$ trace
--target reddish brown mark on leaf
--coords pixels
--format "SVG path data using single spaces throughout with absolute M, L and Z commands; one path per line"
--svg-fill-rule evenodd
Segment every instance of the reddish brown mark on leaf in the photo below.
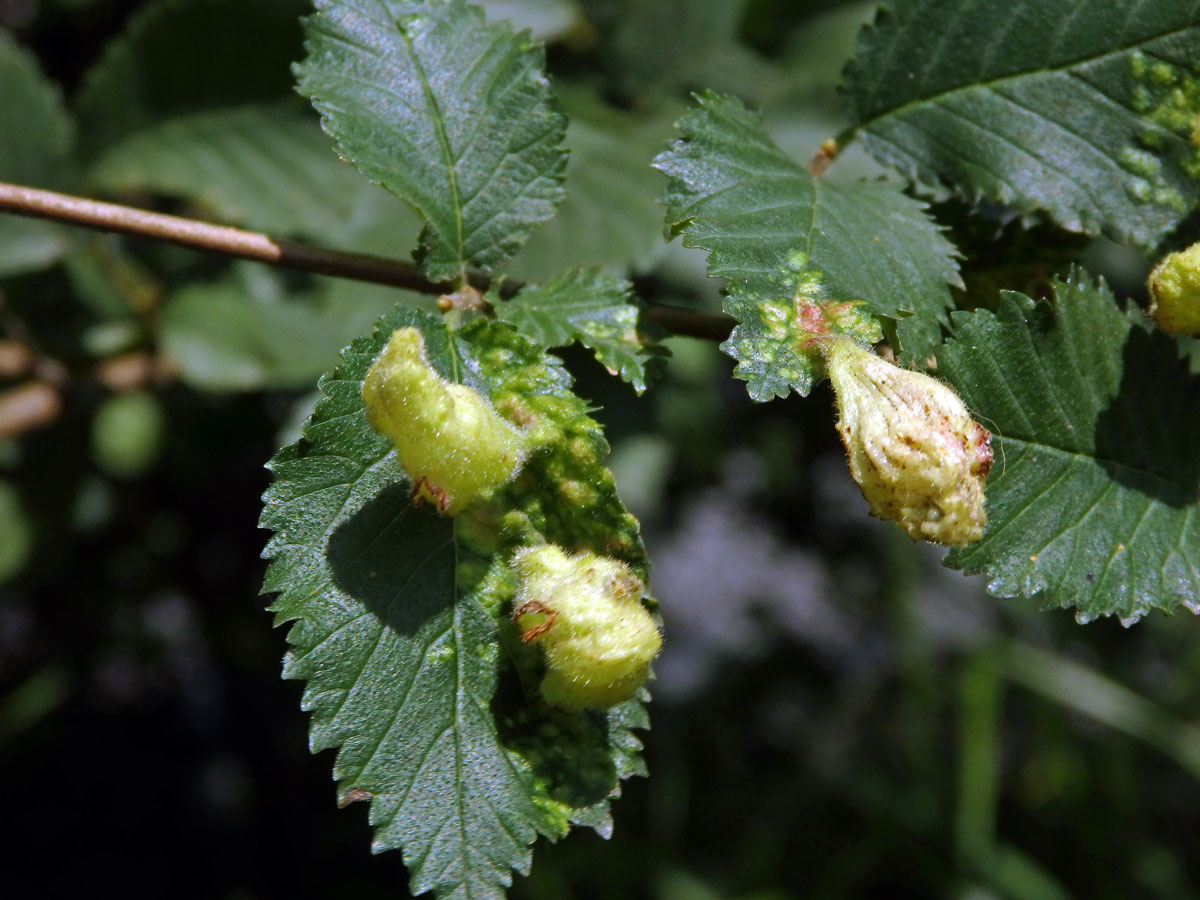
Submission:
M 353 803 L 363 801 L 369 801 L 372 796 L 370 792 L 357 788 L 351 788 L 341 793 L 338 798 L 337 802 L 338 808 L 345 808 Z
M 512 617 L 514 622 L 518 622 L 521 617 L 528 614 L 544 615 L 546 620 L 522 632 L 521 638 L 523 643 L 529 643 L 547 632 L 553 625 L 558 615 L 557 611 L 553 610 L 536 600 L 530 600 L 515 609 Z

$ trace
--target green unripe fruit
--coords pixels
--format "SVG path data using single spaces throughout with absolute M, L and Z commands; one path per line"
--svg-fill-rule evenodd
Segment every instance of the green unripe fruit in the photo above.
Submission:
M 361 389 L 370 426 L 393 440 L 399 463 L 412 482 L 413 502 L 426 499 L 451 516 L 513 479 L 527 460 L 530 441 L 520 429 L 500 416 L 485 398 L 467 386 L 446 381 L 428 363 L 422 333 L 414 327 L 397 328 L 367 374 Z
M 644 584 L 624 562 L 586 552 L 568 556 L 559 546 L 549 544 L 518 551 L 512 563 L 520 582 L 513 617 L 525 642 L 536 642 L 545 648 L 546 674 L 540 689 L 547 704 L 570 710 L 587 708 L 604 709 L 631 698 L 648 679 L 651 663 L 661 648 L 661 636 L 650 614 L 641 602 Z
M 1173 335 L 1200 336 L 1200 242 L 1180 252 L 1169 254 L 1160 261 L 1150 274 L 1147 285 L 1151 300 L 1149 314 L 1161 330 Z
M 972 419 L 955 390 L 935 378 L 896 366 L 846 338 L 836 337 L 823 342 L 826 367 L 838 399 L 840 415 L 838 425 L 848 456 L 849 468 L 874 516 L 897 522 L 912 539 L 956 546 L 979 541 L 985 528 L 984 485 L 992 463 L 991 434 Z

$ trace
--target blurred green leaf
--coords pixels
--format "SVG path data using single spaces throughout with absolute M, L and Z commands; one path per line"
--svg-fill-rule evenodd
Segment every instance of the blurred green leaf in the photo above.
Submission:
M 8 480 L 0 479 L 0 586 L 21 572 L 28 560 L 33 546 L 33 529 L 28 520 L 16 487 Z
M 70 697 L 71 681 L 70 674 L 57 664 L 50 664 L 38 670 L 8 692 L 0 701 L 0 743 L 10 740 L 35 726 L 41 721 L 54 713 Z
M 562 196 L 564 119 L 553 107 L 549 83 L 543 74 L 544 50 L 503 23 L 487 25 L 481 10 L 460 0 L 409 2 L 370 0 L 317 0 L 318 14 L 306 19 L 308 56 L 297 68 L 299 90 L 313 101 L 342 155 L 368 177 L 410 203 L 426 221 L 417 256 L 423 272 L 434 282 L 461 277 L 469 266 L 493 272 L 520 248 L 534 225 L 551 217 Z
M 1025 210 L 1044 209 L 1065 229 L 1105 234 L 1127 243 L 1152 244 L 1176 226 L 1200 203 L 1200 151 L 1193 142 L 1195 114 L 1200 113 L 1200 81 L 1195 64 L 1200 51 L 1200 11 L 1191 0 L 1080 2 L 1073 0 L 982 0 L 896 0 L 882 9 L 874 25 L 863 32 L 856 57 L 847 70 L 845 94 L 857 132 L 877 158 L 926 183 L 943 182 L 970 200 L 985 198 Z
M 988 525 L 980 542 L 950 552 L 945 564 L 972 573 L 985 572 L 993 595 L 1035 597 L 1048 607 L 1076 607 L 1079 622 L 1110 614 L 1132 624 L 1152 609 L 1174 612 L 1181 606 L 1200 609 L 1200 382 L 1187 373 L 1174 341 L 1140 323 L 1138 311 L 1120 312 L 1110 291 L 1077 273 L 1065 282 L 1054 281 L 1054 302 L 1037 303 L 1019 294 L 1004 294 L 996 311 L 955 312 L 952 317 L 954 335 L 938 353 L 938 372 L 956 386 L 969 408 L 994 432 L 996 465 L 987 488 Z
M 75 101 L 84 153 L 89 160 L 106 147 L 146 127 L 181 116 L 250 103 L 270 102 L 290 97 L 294 88 L 289 66 L 301 54 L 302 40 L 299 18 L 309 7 L 303 0 L 155 0 L 135 13 L 122 35 L 110 43 L 97 63 L 87 72 Z
M 637 332 L 639 309 L 632 301 L 632 286 L 627 281 L 602 274 L 598 270 L 581 269 L 571 271 L 544 285 L 527 285 L 512 299 L 503 302 L 494 297 L 494 308 L 498 318 L 511 324 L 543 347 L 562 347 L 577 341 L 594 351 L 599 362 L 631 384 L 640 395 L 647 387 L 647 367 L 666 352 Z
M 485 8 L 489 21 L 509 20 L 517 30 L 529 28 L 534 38 L 541 41 L 552 41 L 570 32 L 583 22 L 582 13 L 576 0 L 480 0 L 479 5 Z
M 599 266 L 615 274 L 645 271 L 661 258 L 667 247 L 662 238 L 662 212 L 655 199 L 663 187 L 663 178 L 649 165 L 671 133 L 671 115 L 639 116 L 612 108 L 592 95 L 576 88 L 559 91 L 569 120 L 565 145 L 570 152 L 565 185 L 566 197 L 554 218 L 536 230 L 507 270 L 513 277 L 531 281 L 550 280 L 572 266 Z
M 390 208 L 394 241 L 417 231 L 416 219 L 407 208 L 339 160 L 310 112 L 290 102 L 271 105 L 245 105 L 169 118 L 142 129 L 106 148 L 89 171 L 90 181 L 99 189 L 112 192 L 147 191 L 189 199 L 220 220 L 279 235 L 304 235 L 327 244 L 349 244 L 365 226 L 364 216 L 380 218 L 384 204 Z
M 309 384 L 336 359 L 337 353 L 356 336 L 368 330 L 379 315 L 395 306 L 398 298 L 410 295 L 386 287 L 323 279 L 315 290 L 296 296 L 289 295 L 279 274 L 251 264 L 240 264 L 232 274 L 213 281 L 188 284 L 169 297 L 162 312 L 159 335 L 163 351 L 186 383 L 204 391 L 248 391 L 271 387 L 302 387 Z
M 738 31 L 745 0 L 615 0 L 609 13 L 611 32 L 606 49 L 606 62 L 623 94 L 636 104 L 646 103 L 647 98 L 660 93 L 676 94 L 682 88 L 703 88 L 732 93 L 759 102 L 775 94 L 781 81 L 779 69 L 738 40 Z
M 134 478 L 141 475 L 156 462 L 161 452 L 166 431 L 165 416 L 159 399 L 152 393 L 145 391 L 131 391 L 116 394 L 106 399 L 97 410 L 92 427 L 92 452 L 97 465 L 108 474 L 120 478 Z
M 136 318 L 136 314 L 145 314 L 157 306 L 162 290 L 161 285 L 140 260 L 127 253 L 121 239 L 114 235 L 94 235 L 81 236 L 74 251 L 62 262 L 75 300 L 98 318 L 114 325 L 122 325 L 131 330 L 139 330 L 141 325 Z
M 793 389 L 806 395 L 820 371 L 818 362 L 799 345 L 804 334 L 796 301 L 819 295 L 822 302 L 861 302 L 870 313 L 895 321 L 894 333 L 905 360 L 924 359 L 937 345 L 950 297 L 949 286 L 958 282 L 955 250 L 926 212 L 924 205 L 882 181 L 840 185 L 815 177 L 780 152 L 763 131 L 761 119 L 736 100 L 706 92 L 679 124 L 683 137 L 656 160 L 656 166 L 672 178 L 666 194 L 666 224 L 673 234 L 683 234 L 685 246 L 709 249 L 709 275 L 728 280 L 725 310 L 741 323 L 722 348 L 740 362 L 735 374 L 749 382 L 750 395 L 758 401 L 786 395 Z
M 266 495 L 261 525 L 276 532 L 264 552 L 271 560 L 263 590 L 281 592 L 273 607 L 280 622 L 292 621 L 284 675 L 308 680 L 302 706 L 312 712 L 311 749 L 340 748 L 334 772 L 344 802 L 370 799 L 375 851 L 403 847 L 414 893 L 432 890 L 441 898 L 500 898 L 513 870 L 528 871 L 530 845 L 538 834 L 556 839 L 577 822 L 608 832 L 607 803 L 623 777 L 643 771 L 631 729 L 647 725 L 637 700 L 600 712 L 566 713 L 549 709 L 523 681 L 531 660 L 509 621 L 515 585 L 507 560 L 514 546 L 550 542 L 620 557 L 644 572 L 645 559 L 635 521 L 624 510 L 600 458 L 606 447 L 601 431 L 569 389 L 570 377 L 561 365 L 504 324 L 480 321 L 451 333 L 438 317 L 400 308 L 382 319 L 371 337 L 354 341 L 337 369 L 321 379 L 321 398 L 299 441 L 281 450 L 269 464 L 277 479 Z M 368 368 L 395 329 L 407 326 L 422 330 L 430 363 L 446 377 L 464 381 L 493 398 L 516 403 L 562 428 L 563 440 L 533 455 L 522 474 L 491 503 L 450 517 L 410 504 L 410 487 L 388 439 L 369 428 L 360 391 Z M 590 491 L 590 500 L 581 506 L 579 490 Z
M 1013 641 L 1007 643 L 999 660 L 1003 673 L 1013 681 L 1065 707 L 1153 746 L 1171 758 L 1195 779 L 1200 780 L 1200 728 L 1180 718 L 1159 704 L 1091 667 L 1024 643 Z
M 74 128 L 57 88 L 43 76 L 34 57 L 21 48 L 8 33 L 0 30 L 0 180 L 26 185 L 51 188 L 69 186 L 74 174 L 70 159 L 74 138 Z M 45 269 L 55 262 L 71 247 L 71 236 L 64 228 L 49 222 L 20 217 L 0 212 L 0 277 Z

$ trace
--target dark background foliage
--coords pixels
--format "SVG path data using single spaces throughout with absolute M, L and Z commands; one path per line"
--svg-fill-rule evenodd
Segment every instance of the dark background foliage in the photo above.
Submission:
M 982 583 L 941 569 L 937 556 L 869 518 L 844 469 L 824 387 L 808 398 L 753 405 L 714 346 L 676 338 L 666 380 L 639 399 L 582 353 L 566 353 L 582 393 L 602 405 L 619 485 L 644 524 L 668 636 L 645 742 L 651 778 L 627 782 L 610 842 L 585 832 L 536 850 L 533 876 L 517 881 L 514 898 L 1046 897 L 1195 897 L 1200 879 L 1200 728 L 1200 621 L 1154 615 L 1128 631 L 1109 619 L 1082 628 L 1066 613 L 986 599 Z M 138 473 L 116 470 L 94 435 L 109 393 L 80 337 L 98 323 L 61 271 L 4 281 L 4 337 L 26 339 L 66 366 L 65 409 L 52 425 L 0 443 L 0 471 L 25 508 L 33 548 L 21 570 L 0 586 L 0 757 L 5 835 L 0 847 L 6 896 L 347 897 L 404 896 L 405 873 L 398 853 L 371 858 L 364 809 L 336 810 L 329 755 L 309 756 L 299 685 L 278 680 L 284 641 L 262 608 L 258 498 L 268 482 L 262 465 L 312 402 L 301 389 L 208 393 L 167 378 L 115 435 L 149 433 Z M 589 21 L 551 44 L 551 70 L 625 108 L 669 107 L 694 86 L 740 90 L 761 105 L 800 149 L 837 130 L 829 88 L 861 5 L 755 0 L 722 36 L 720 4 L 590 2 Z M 70 95 L 105 43 L 141 4 L 114 0 L 0 0 L 0 20 Z M 1081 254 L 1123 290 L 1137 290 L 1141 263 L 1107 245 L 1039 239 L 1034 222 L 1000 224 L 1025 254 L 972 254 L 967 288 L 984 303 L 998 285 L 1031 291 Z M 716 296 L 691 255 L 674 252 L 640 272 L 643 295 L 711 309 Z M 221 264 L 122 240 L 121 249 L 176 284 L 221 271 Z M 678 23 L 679 41 L 708 35 L 674 59 L 655 59 L 654 15 Z M 823 61 L 798 54 L 806 33 L 839 35 Z M 709 51 L 730 65 L 688 68 Z

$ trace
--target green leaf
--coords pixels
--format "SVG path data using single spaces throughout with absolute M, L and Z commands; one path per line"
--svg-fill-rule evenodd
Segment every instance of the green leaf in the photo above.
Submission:
M 460 0 L 409 2 L 370 0 L 317 0 L 318 14 L 306 19 L 308 56 L 297 68 L 300 90 L 322 114 L 324 127 L 337 141 L 339 153 L 368 177 L 411 204 L 426 221 L 416 258 L 430 280 L 461 279 L 469 266 L 493 272 L 518 250 L 534 225 L 551 217 L 562 196 L 564 119 L 552 106 L 550 86 L 543 72 L 545 52 L 524 33 L 514 35 L 509 24 L 487 25 L 481 10 Z
M 8 33 L 0 31 L 0 180 L 40 187 L 56 187 L 70 181 L 71 173 L 68 161 L 74 138 L 73 126 L 57 90 L 42 74 L 35 59 L 20 47 Z M 52 223 L 0 213 L 0 277 L 47 268 L 69 250 L 71 238 L 66 230 Z
M 280 621 L 292 621 L 284 675 L 308 680 L 302 706 L 312 712 L 311 749 L 339 748 L 334 774 L 344 803 L 370 799 L 375 851 L 402 846 L 414 894 L 432 889 L 443 898 L 500 898 L 513 870 L 528 871 L 530 844 L 538 834 L 557 839 L 575 821 L 608 832 L 607 803 L 623 777 L 643 772 L 632 729 L 646 727 L 645 712 L 636 700 L 604 712 L 564 713 L 547 708 L 529 681 L 531 648 L 521 643 L 510 620 L 515 583 L 506 560 L 518 546 L 548 542 L 623 559 L 644 575 L 646 562 L 635 522 L 622 507 L 601 457 L 608 450 L 601 431 L 572 392 L 565 368 L 505 324 L 479 320 L 453 333 L 431 315 L 400 307 L 382 319 L 371 338 L 357 340 L 343 354 L 342 365 L 320 380 L 323 395 L 298 442 L 281 450 L 269 464 L 277 479 L 266 495 L 262 525 L 276 532 L 264 554 L 271 559 L 263 590 L 281 592 L 273 607 Z M 431 364 L 450 377 L 488 395 L 499 410 L 552 423 L 562 437 L 532 456 L 523 473 L 493 501 L 450 518 L 410 504 L 408 484 L 388 440 L 367 425 L 360 388 L 368 368 L 396 327 L 420 327 Z
M 85 156 L 90 159 L 107 146 L 150 125 L 184 115 L 248 103 L 259 103 L 285 99 L 293 94 L 289 64 L 299 56 L 303 42 L 298 19 L 309 7 L 301 0 L 160 0 L 134 14 L 124 34 L 109 44 L 100 60 L 87 72 L 75 102 Z
M 162 405 L 155 395 L 147 391 L 125 391 L 106 398 L 100 405 L 92 422 L 92 456 L 99 468 L 115 478 L 132 479 L 141 476 L 157 461 L 162 451 L 167 424 Z
M 572 266 L 600 266 L 615 274 L 646 271 L 662 258 L 667 247 L 662 238 L 662 212 L 655 199 L 662 189 L 662 178 L 649 164 L 671 132 L 671 119 L 664 115 L 635 115 L 608 106 L 588 91 L 558 88 L 563 107 L 569 118 L 565 144 L 570 153 L 566 176 L 566 197 L 554 218 L 535 231 L 507 270 L 512 277 L 528 281 L 550 280 Z
M 175 0 L 148 5 L 87 75 L 77 104 L 87 128 L 88 182 L 93 188 L 108 192 L 150 191 L 193 201 L 207 214 L 231 223 L 283 235 L 300 235 L 330 245 L 370 252 L 392 252 L 396 243 L 419 231 L 420 224 L 411 210 L 338 159 L 310 110 L 304 109 L 292 90 L 290 65 L 303 51 L 299 18 L 309 5 L 299 0 L 268 0 L 248 7 L 239 0 Z M 221 33 L 204 44 L 197 39 L 215 29 Z
M 1130 624 L 1152 609 L 1200 608 L 1200 378 L 1188 375 L 1174 341 L 1145 327 L 1136 309 L 1121 313 L 1108 289 L 1075 274 L 1065 282 L 1054 282 L 1054 303 L 1036 303 L 1018 294 L 1004 294 L 997 310 L 953 313 L 954 335 L 938 353 L 939 371 L 957 387 L 966 403 L 995 434 L 996 462 L 987 490 L 988 524 L 981 542 L 950 552 L 946 565 L 972 573 L 986 572 L 991 593 L 1000 596 L 1038 596 L 1047 607 L 1075 607 L 1080 621 L 1113 614 Z
M 970 199 L 988 198 L 1025 210 L 1044 209 L 1065 229 L 1104 233 L 1121 241 L 1152 244 L 1173 228 L 1200 202 L 1200 151 L 1192 141 L 1194 115 L 1200 112 L 1200 9 L 1190 0 L 1079 2 L 1075 0 L 896 0 L 881 10 L 874 26 L 863 32 L 856 57 L 845 73 L 845 95 L 860 136 L 876 157 L 925 182 L 941 181 Z
M 645 104 L 648 94 L 679 94 L 681 88 L 709 88 L 763 101 L 777 91 L 782 73 L 738 38 L 746 0 L 613 0 L 607 17 L 611 31 L 603 56 L 622 94 L 633 104 Z
M 244 105 L 177 116 L 140 129 L 106 149 L 91 168 L 88 180 L 100 190 L 112 192 L 149 191 L 192 200 L 211 215 L 231 223 L 280 235 L 304 235 L 328 245 L 348 244 L 363 229 L 364 219 L 390 217 L 391 237 L 418 229 L 414 216 L 404 206 L 337 158 L 310 111 L 288 102 L 268 105 Z
M 581 11 L 574 0 L 482 0 L 479 4 L 485 9 L 488 19 L 494 21 L 507 19 L 518 29 L 529 29 L 536 40 L 549 41 L 562 37 L 583 24 Z
M 30 558 L 34 545 L 34 530 L 29 520 L 17 489 L 8 479 L 0 479 L 0 585 L 4 584 L 20 573 Z
M 820 371 L 815 355 L 800 345 L 812 332 L 801 324 L 801 312 L 814 305 L 861 303 L 863 311 L 897 321 L 893 335 L 905 360 L 922 359 L 937 347 L 950 298 L 949 285 L 958 283 L 954 249 L 925 211 L 925 206 L 884 182 L 833 183 L 815 177 L 780 152 L 763 131 L 761 120 L 736 100 L 706 92 L 679 124 L 684 136 L 654 164 L 673 178 L 666 193 L 668 230 L 684 234 L 684 245 L 709 250 L 709 275 L 727 279 L 726 311 L 740 322 L 723 349 L 739 362 L 735 374 L 749 382 L 750 395 L 758 401 L 786 395 L 793 389 L 807 395 Z M 863 339 L 870 333 L 867 323 L 857 322 L 848 331 Z
M 637 330 L 639 310 L 632 302 L 632 285 L 624 280 L 605 275 L 594 269 L 581 269 L 569 272 L 548 284 L 525 286 L 512 300 L 504 301 L 492 297 L 497 317 L 509 323 L 544 347 L 562 347 L 577 341 L 594 351 L 599 362 L 631 384 L 640 395 L 647 387 L 647 365 L 662 358 L 664 351 L 651 344 Z
M 169 297 L 162 312 L 159 333 L 162 350 L 184 382 L 197 389 L 220 392 L 261 390 L 267 388 L 308 386 L 336 360 L 338 352 L 356 336 L 367 331 L 378 316 L 394 307 L 403 294 L 389 288 L 341 281 L 323 281 L 308 295 L 289 296 L 279 273 L 253 264 L 236 264 L 233 273 L 211 282 L 198 282 L 183 287 Z

